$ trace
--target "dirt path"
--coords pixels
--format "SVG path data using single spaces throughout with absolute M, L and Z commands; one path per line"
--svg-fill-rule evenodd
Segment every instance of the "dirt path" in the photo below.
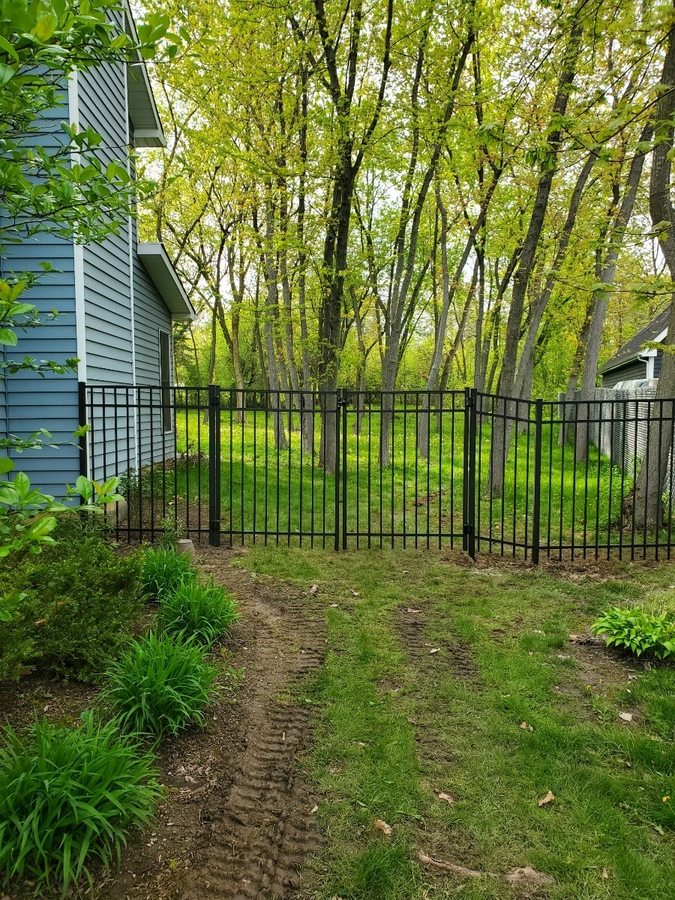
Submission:
M 310 896 L 300 873 L 308 856 L 321 850 L 322 842 L 312 813 L 315 802 L 311 789 L 298 778 L 298 756 L 311 742 L 310 706 L 293 699 L 293 686 L 319 668 L 326 650 L 321 619 L 311 611 L 311 599 L 290 586 L 274 584 L 232 564 L 232 558 L 225 550 L 208 550 L 201 559 L 203 569 L 223 585 L 241 602 L 243 618 L 231 636 L 227 660 L 234 668 L 245 667 L 245 677 L 234 704 L 226 698 L 218 703 L 206 732 L 185 735 L 164 751 L 160 762 L 164 781 L 171 789 L 171 800 L 164 808 L 152 833 L 135 842 L 123 864 L 123 871 L 96 895 L 102 900 L 145 898 L 156 900 L 243 900 L 247 898 L 306 898 Z

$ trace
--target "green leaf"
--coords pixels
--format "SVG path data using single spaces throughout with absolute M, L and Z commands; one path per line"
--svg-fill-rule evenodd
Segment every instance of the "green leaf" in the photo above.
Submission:
M 3 457 L 5 458 L 0 458 L 0 475 L 6 474 L 14 469 L 15 465 L 14 461 L 7 457 Z
M 10 66 L 4 63 L 0 63 L 0 87 L 5 86 L 16 74 L 16 70 Z
M 43 43 L 48 41 L 53 35 L 59 22 L 53 13 L 47 13 L 39 18 L 31 33 Z
M 15 332 L 9 328 L 4 327 L 0 327 L 0 345 L 12 346 L 16 346 L 18 341 L 17 336 Z

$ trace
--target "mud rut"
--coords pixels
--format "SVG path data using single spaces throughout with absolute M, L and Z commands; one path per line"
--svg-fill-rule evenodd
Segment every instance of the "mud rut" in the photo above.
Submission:
M 225 642 L 226 660 L 236 668 L 246 667 L 244 680 L 235 691 L 236 703 L 226 696 L 211 706 L 212 718 L 204 731 L 188 732 L 161 745 L 159 767 L 171 797 L 149 829 L 136 835 L 123 856 L 121 871 L 103 878 L 92 895 L 93 900 L 235 900 L 308 900 L 312 895 L 306 860 L 324 847 L 314 813 L 317 800 L 310 785 L 303 782 L 299 757 L 312 746 L 311 704 L 304 702 L 302 681 L 318 671 L 326 652 L 323 617 L 316 598 L 296 587 L 258 576 L 232 563 L 236 553 L 223 549 L 201 548 L 199 566 L 238 599 L 243 617 Z
M 201 813 L 202 822 L 211 820 L 208 846 L 197 856 L 185 880 L 184 900 L 201 900 L 206 897 L 234 900 L 302 897 L 300 871 L 307 857 L 321 849 L 322 843 L 308 805 L 308 790 L 297 777 L 297 754 L 308 746 L 311 735 L 308 708 L 283 699 L 282 692 L 319 667 L 326 650 L 320 623 L 307 618 L 300 601 L 287 601 L 279 607 L 261 598 L 251 585 L 248 590 L 236 592 L 244 602 L 244 613 L 257 619 L 256 661 L 247 671 L 247 678 L 255 679 L 254 693 L 246 705 L 245 748 L 239 759 L 227 797 L 214 790 Z

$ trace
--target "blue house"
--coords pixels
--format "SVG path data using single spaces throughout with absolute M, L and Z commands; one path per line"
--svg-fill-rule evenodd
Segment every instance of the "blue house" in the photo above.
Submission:
M 76 356 L 79 360 L 77 374 L 40 376 L 22 371 L 0 382 L 0 433 L 25 436 L 43 427 L 51 431 L 54 441 L 69 441 L 80 423 L 81 411 L 78 405 L 78 382 L 94 385 L 173 385 L 172 322 L 194 318 L 194 311 L 161 243 L 138 243 L 136 220 L 130 216 L 118 232 L 101 243 L 80 245 L 49 235 L 41 235 L 10 247 L 0 260 L 0 275 L 24 271 L 40 271 L 39 263 L 48 260 L 58 271 L 45 276 L 25 297 L 45 313 L 57 309 L 58 318 L 19 337 L 18 346 L 5 354 L 62 361 Z M 59 131 L 62 120 L 93 128 L 102 136 L 100 151 L 104 162 L 122 159 L 125 148 L 163 147 L 166 142 L 145 66 L 140 59 L 133 64 L 104 64 L 69 79 L 61 105 L 45 115 L 45 130 Z M 80 473 L 80 453 L 77 445 L 15 454 L 16 468 L 25 472 L 44 490 L 62 497 L 65 482 L 72 484 Z M 119 474 L 143 464 L 140 436 L 144 430 L 170 435 L 175 424 L 169 411 L 124 414 L 124 434 L 116 433 L 117 447 L 94 446 L 93 456 L 116 453 L 114 466 L 107 474 Z M 124 27 L 134 34 L 133 20 L 127 6 Z

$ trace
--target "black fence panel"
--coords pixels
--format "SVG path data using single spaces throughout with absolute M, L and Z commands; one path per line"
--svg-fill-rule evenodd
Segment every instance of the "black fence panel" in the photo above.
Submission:
M 461 547 L 472 556 L 482 552 L 521 556 L 537 564 L 542 557 L 671 556 L 673 496 L 671 469 L 675 401 L 644 397 L 578 401 L 527 401 L 466 391 L 333 392 L 237 390 L 218 387 L 82 386 L 79 394 L 90 427 L 80 452 L 83 472 L 98 481 L 117 475 L 125 501 L 111 513 L 118 536 L 154 540 L 165 532 L 207 537 L 212 544 L 257 542 L 319 547 Z

